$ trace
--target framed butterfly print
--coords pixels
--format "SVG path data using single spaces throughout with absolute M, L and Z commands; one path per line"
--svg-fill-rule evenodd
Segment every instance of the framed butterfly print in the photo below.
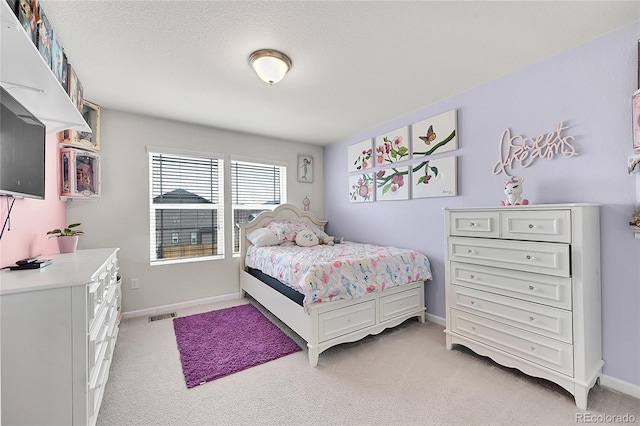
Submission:
M 412 139 L 411 143 L 413 156 L 415 158 L 456 150 L 458 148 L 457 133 L 457 110 L 452 110 L 416 123 L 412 124 Z
M 408 128 L 405 126 L 375 138 L 376 143 L 375 154 L 375 166 L 382 166 L 409 159 L 409 151 Z

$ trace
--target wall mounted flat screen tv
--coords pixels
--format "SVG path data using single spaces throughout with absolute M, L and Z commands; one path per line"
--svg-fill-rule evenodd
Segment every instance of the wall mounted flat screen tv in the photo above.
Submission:
M 45 170 L 46 126 L 40 121 L 3 88 L 0 88 L 0 195 L 9 195 L 18 198 L 26 197 L 40 199 L 45 199 Z

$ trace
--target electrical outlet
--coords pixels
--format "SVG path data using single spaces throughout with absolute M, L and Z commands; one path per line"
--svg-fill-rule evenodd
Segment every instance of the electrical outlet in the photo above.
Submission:
M 130 283 L 131 290 L 132 289 L 138 289 L 139 287 L 139 279 L 137 278 L 131 278 Z

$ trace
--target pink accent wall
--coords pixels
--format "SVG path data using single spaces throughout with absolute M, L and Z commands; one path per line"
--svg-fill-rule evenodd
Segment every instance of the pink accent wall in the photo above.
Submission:
M 46 140 L 46 184 L 44 200 L 26 199 L 16 199 L 11 213 L 10 224 L 5 230 L 0 243 L 0 266 L 12 265 L 18 259 L 54 253 L 58 253 L 56 238 L 48 239 L 46 232 L 52 229 L 66 226 L 66 202 L 60 200 L 58 188 L 59 177 L 59 154 L 58 139 L 56 134 L 49 134 Z M 6 219 L 8 210 L 7 200 L 11 204 L 12 198 L 0 197 L 0 230 Z

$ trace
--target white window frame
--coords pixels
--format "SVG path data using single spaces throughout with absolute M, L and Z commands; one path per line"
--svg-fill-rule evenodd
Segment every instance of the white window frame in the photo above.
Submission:
M 226 183 L 224 178 L 225 170 L 225 165 L 224 156 L 220 154 L 192 151 L 178 149 L 165 147 L 157 147 L 147 146 L 149 166 L 150 245 L 150 265 L 153 266 L 171 264 L 197 262 L 202 261 L 225 259 L 225 221 L 224 217 L 225 203 L 225 196 L 224 191 Z M 218 161 L 218 203 L 197 205 L 191 204 L 179 204 L 163 203 L 161 209 L 166 210 L 187 210 L 191 209 L 196 210 L 217 210 L 219 227 L 218 228 L 217 237 L 218 254 L 204 256 L 158 259 L 154 259 L 155 255 L 157 241 L 156 238 L 156 211 L 161 207 L 155 207 L 153 201 L 153 155 L 180 156 L 205 159 L 213 159 Z
M 287 202 L 287 179 L 288 167 L 287 163 L 282 162 L 251 158 L 245 157 L 231 156 L 230 165 L 231 175 L 233 175 L 233 163 L 239 163 L 252 164 L 260 166 L 273 166 L 281 168 L 280 183 L 280 204 L 243 204 L 241 205 L 235 204 L 235 200 L 233 183 L 233 176 L 230 177 L 230 181 L 231 205 L 232 231 L 231 235 L 232 241 L 232 257 L 240 257 L 240 250 L 236 251 L 234 245 L 235 245 L 236 233 L 240 231 L 234 222 L 235 210 L 273 210 L 279 205 Z

